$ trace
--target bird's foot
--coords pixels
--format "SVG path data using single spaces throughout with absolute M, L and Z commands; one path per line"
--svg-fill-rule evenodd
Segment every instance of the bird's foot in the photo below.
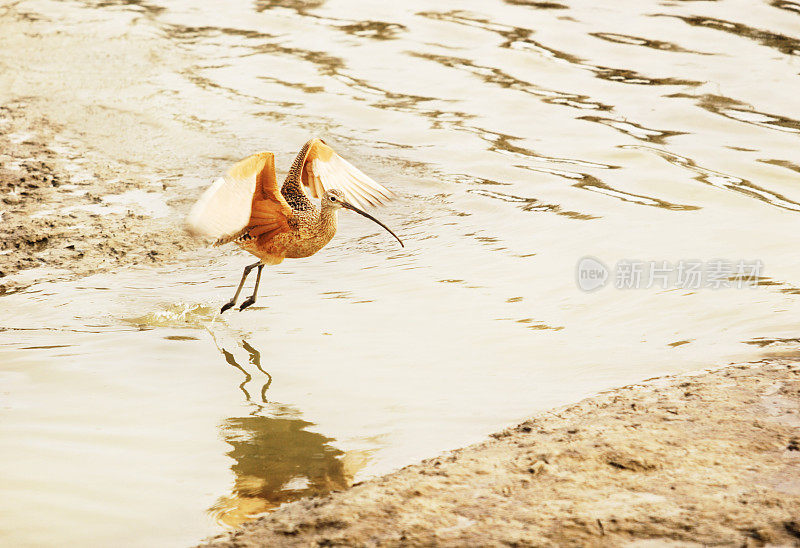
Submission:
M 252 296 L 250 297 L 244 301 L 242 303 L 239 308 L 240 311 L 242 311 L 256 302 L 256 298 Z
M 235 305 L 235 301 L 232 300 L 221 307 L 220 314 L 224 313 L 225 311 L 229 309 Z

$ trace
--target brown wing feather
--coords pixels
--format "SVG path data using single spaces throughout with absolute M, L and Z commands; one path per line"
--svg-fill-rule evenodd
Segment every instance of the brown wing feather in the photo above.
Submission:
M 309 188 L 310 194 L 316 198 L 321 197 L 325 191 L 334 188 L 340 190 L 348 201 L 356 205 L 364 206 L 369 205 L 374 206 L 383 204 L 391 198 L 393 194 L 340 156 L 320 138 L 313 138 L 303 147 L 306 152 L 301 169 L 301 178 L 303 185 Z
M 277 234 L 290 229 L 288 221 L 292 213 L 292 209 L 281 194 L 277 184 L 274 159 L 274 155 L 270 153 L 261 153 L 252 156 L 239 164 L 243 164 L 249 160 L 254 159 L 252 164 L 242 166 L 243 169 L 250 170 L 258 169 L 255 191 L 253 195 L 250 217 L 247 226 L 247 233 L 252 237 L 256 238 L 265 235 L 260 241 L 268 240 Z
M 253 228 L 264 234 L 263 226 L 270 230 L 288 228 L 288 218 L 291 214 L 291 209 L 277 190 L 273 153 L 263 152 L 248 157 L 232 166 L 224 176 L 216 180 L 202 195 L 191 211 L 187 219 L 187 227 L 192 234 L 213 241 L 216 246 L 236 240 Z

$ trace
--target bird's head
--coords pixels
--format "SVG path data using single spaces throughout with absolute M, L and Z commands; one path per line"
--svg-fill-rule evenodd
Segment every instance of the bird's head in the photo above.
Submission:
M 322 199 L 322 207 L 325 208 L 339 209 L 346 206 L 344 205 L 347 203 L 343 193 L 337 189 L 329 189 L 324 192 Z
M 373 221 L 382 227 L 395 237 L 402 247 L 404 247 L 403 243 L 395 233 L 380 221 L 371 215 L 349 203 L 342 192 L 337 189 L 330 189 L 325 191 L 322 197 L 322 208 L 337 210 L 341 208 L 345 208 L 355 212 Z

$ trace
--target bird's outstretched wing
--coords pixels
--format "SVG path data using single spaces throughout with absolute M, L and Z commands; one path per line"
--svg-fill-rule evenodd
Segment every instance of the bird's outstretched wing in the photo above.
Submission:
M 305 156 L 299 165 L 301 182 L 309 189 L 311 196 L 318 198 L 328 189 L 338 189 L 343 193 L 348 202 L 361 207 L 369 205 L 374 206 L 381 205 L 393 197 L 392 192 L 382 186 L 340 156 L 320 138 L 314 138 L 306 143 L 303 148 Z
M 234 165 L 223 177 L 216 180 L 203 194 L 191 211 L 187 219 L 188 230 L 194 235 L 211 240 L 218 245 L 234 240 L 246 232 L 253 237 L 288 230 L 288 219 L 292 212 L 288 204 L 282 196 L 277 186 L 273 154 L 269 152 L 261 152 L 248 157 Z

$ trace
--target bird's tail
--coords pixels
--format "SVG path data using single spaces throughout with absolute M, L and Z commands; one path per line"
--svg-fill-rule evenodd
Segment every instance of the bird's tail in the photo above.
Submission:
M 240 239 L 249 239 L 248 228 L 243 229 L 234 233 L 220 237 L 212 243 L 212 247 L 216 247 L 224 245 L 228 243 L 236 241 Z

